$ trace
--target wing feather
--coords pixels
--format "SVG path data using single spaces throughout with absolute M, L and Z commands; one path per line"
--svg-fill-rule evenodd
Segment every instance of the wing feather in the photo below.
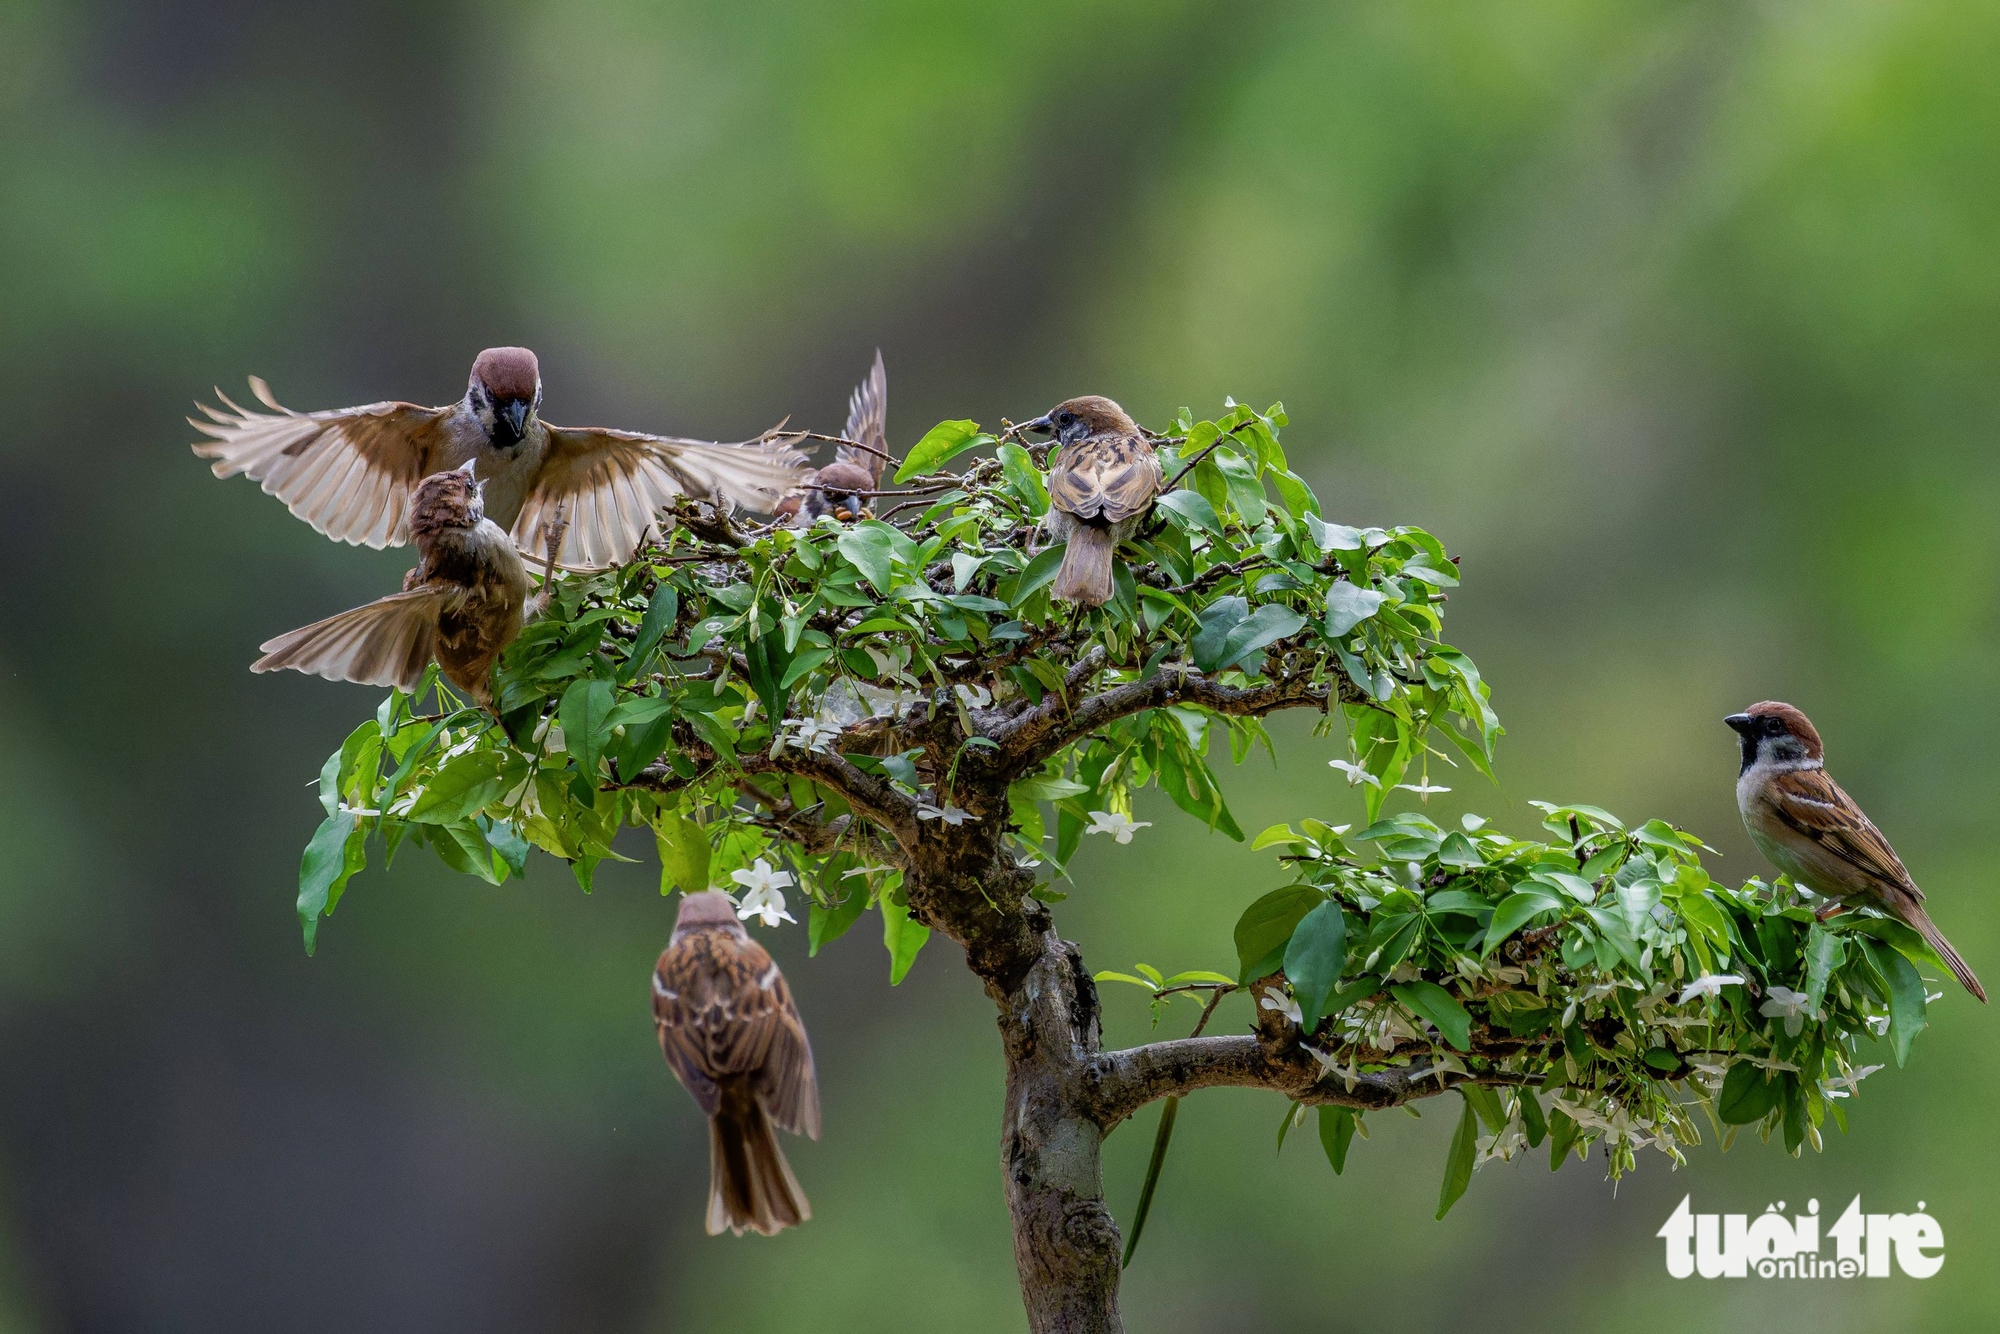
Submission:
M 886 418 L 887 400 L 886 368 L 879 348 L 868 376 L 852 391 L 844 436 L 881 452 L 873 453 L 843 445 L 836 448 L 836 461 L 850 463 L 865 469 L 870 477 L 869 489 L 877 489 L 887 460 Z
M 443 459 L 446 422 L 453 409 L 387 401 L 353 408 L 301 414 L 279 406 L 262 380 L 252 379 L 252 388 L 269 412 L 243 408 L 217 390 L 223 409 L 197 403 L 202 417 L 187 420 L 208 438 L 192 446 L 197 455 L 210 460 L 217 477 L 245 474 L 324 535 L 339 541 L 376 547 L 407 542 L 406 510 L 411 490 Z M 394 519 L 386 525 L 382 522 L 381 486 L 386 485 Z
M 259 647 L 264 655 L 250 669 L 258 673 L 289 669 L 329 679 L 371 685 L 414 688 L 433 656 L 439 616 L 462 591 L 450 586 L 429 585 L 398 593 L 271 639 Z
M 1885 837 L 1824 769 L 1799 769 L 1778 775 L 1767 785 L 1767 803 L 1780 821 L 1834 858 L 1851 865 L 1873 879 L 1898 886 L 1922 898 L 1906 868 Z
M 540 551 L 542 525 L 565 505 L 570 525 L 558 560 L 578 567 L 606 567 L 625 562 L 655 525 L 659 508 L 681 495 L 720 496 L 747 508 L 767 512 L 800 478 L 806 462 L 792 446 L 797 437 L 766 437 L 742 443 L 713 443 L 594 428 L 566 428 L 545 424 L 550 448 L 536 486 L 517 519 L 512 534 L 523 551 Z

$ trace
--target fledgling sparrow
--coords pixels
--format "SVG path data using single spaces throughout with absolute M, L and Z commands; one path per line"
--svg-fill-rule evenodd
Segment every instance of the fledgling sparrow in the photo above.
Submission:
M 867 448 L 838 445 L 834 461 L 803 478 L 798 488 L 780 500 L 772 512 L 780 521 L 806 527 L 828 513 L 845 522 L 870 514 L 870 493 L 878 489 L 888 456 L 886 436 L 887 389 L 885 364 L 878 348 L 869 375 L 852 393 L 843 437 Z
M 1162 470 L 1156 451 L 1130 417 L 1114 401 L 1095 395 L 1070 399 L 1019 429 L 1053 434 L 1060 446 L 1053 460 L 1048 482 L 1051 507 L 1043 522 L 1050 534 L 1068 545 L 1051 589 L 1051 597 L 1099 607 L 1113 596 L 1112 560 L 1118 545 L 1132 535 L 1151 508 L 1162 487 Z
M 726 445 L 600 428 L 564 428 L 541 421 L 542 385 L 536 356 L 526 348 L 496 347 L 478 354 L 463 399 L 436 409 L 398 401 L 304 414 L 281 408 L 262 379 L 249 382 L 268 412 L 242 409 L 218 392 L 227 410 L 196 404 L 206 418 L 188 421 L 211 438 L 193 446 L 220 478 L 245 473 L 318 531 L 335 540 L 378 548 L 409 541 L 409 495 L 423 478 L 474 461 L 489 516 L 525 550 L 538 546 L 545 523 L 564 506 L 573 520 L 558 560 L 581 568 L 605 567 L 625 561 L 655 526 L 659 509 L 686 494 L 766 511 L 800 478 L 805 462 L 790 438 L 771 433 L 752 441 Z
M 292 669 L 333 680 L 414 689 L 433 658 L 446 678 L 490 710 L 493 706 L 490 678 L 494 661 L 522 630 L 530 583 L 514 540 L 485 514 L 472 461 L 422 479 L 412 499 L 408 524 L 421 558 L 402 591 L 263 643 L 253 673 Z
M 807 1036 L 779 967 L 740 925 L 728 896 L 712 891 L 684 896 L 670 942 L 658 961 L 653 978 L 653 1003 L 660 1044 L 669 1066 L 709 1118 L 711 1176 L 706 1228 L 709 1235 L 751 1229 L 767 1236 L 811 1218 L 810 1207 L 777 1141 L 773 1126 L 818 1139 L 821 1122 L 814 1064 Z
M 1789 704 L 1767 700 L 1723 720 L 1739 735 L 1742 765 L 1737 786 L 1738 807 L 1750 836 L 1772 863 L 1799 883 L 1833 901 L 1818 911 L 1822 920 L 1857 902 L 1880 910 L 1912 927 L 1931 945 L 1966 989 L 1983 1003 L 1988 998 L 1976 976 L 1929 917 L 1922 894 L 1888 841 L 1825 770 L 1821 738 L 1805 715 Z

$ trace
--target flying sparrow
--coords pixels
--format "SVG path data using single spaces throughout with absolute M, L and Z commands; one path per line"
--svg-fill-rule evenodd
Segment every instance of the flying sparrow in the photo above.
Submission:
M 1131 536 L 1150 509 L 1162 486 L 1162 469 L 1155 450 L 1129 416 L 1115 402 L 1097 395 L 1068 400 L 1019 429 L 1052 434 L 1059 443 L 1048 480 L 1051 507 L 1043 523 L 1052 536 L 1068 544 L 1051 589 L 1052 597 L 1095 607 L 1106 603 L 1113 594 L 1112 559 L 1118 545 Z
M 656 522 L 657 510 L 683 495 L 720 499 L 766 511 L 796 482 L 805 463 L 788 438 L 771 433 L 750 442 L 719 444 L 599 428 L 563 428 L 540 420 L 542 388 L 536 356 L 526 348 L 497 347 L 478 354 L 462 400 L 437 409 L 393 401 L 302 415 L 279 406 L 262 379 L 249 381 L 269 413 L 243 409 L 218 392 L 227 410 L 196 404 L 206 418 L 188 421 L 211 438 L 192 447 L 220 478 L 244 472 L 320 532 L 335 540 L 378 548 L 410 540 L 409 494 L 424 477 L 474 461 L 490 518 L 527 550 L 558 507 L 566 504 L 573 522 L 558 560 L 587 569 L 614 565 L 628 559 Z
M 866 448 L 840 444 L 833 462 L 802 479 L 800 486 L 778 502 L 772 513 L 781 521 L 807 526 L 828 513 L 846 522 L 869 514 L 869 493 L 877 490 L 888 456 L 886 437 L 887 385 L 883 357 L 878 349 L 868 377 L 852 392 L 844 437 Z
M 1771 862 L 1799 883 L 1833 900 L 1817 913 L 1822 921 L 1855 901 L 1878 909 L 1912 927 L 1933 947 L 1959 981 L 1982 1003 L 1987 999 L 1981 983 L 1925 912 L 1924 896 L 1887 840 L 1824 769 L 1822 739 L 1808 719 L 1790 704 L 1767 700 L 1723 720 L 1739 734 L 1742 762 L 1737 788 L 1738 807 L 1750 835 Z
M 419 550 L 420 563 L 405 581 L 405 590 L 270 640 L 260 647 L 265 655 L 250 667 L 254 673 L 290 669 L 334 680 L 414 689 L 433 658 L 446 678 L 490 710 L 494 706 L 489 677 L 494 661 L 521 632 L 530 584 L 514 540 L 484 513 L 473 461 L 425 478 L 416 487 L 407 524 Z M 550 538 L 551 555 L 562 539 L 558 530 Z
M 820 1111 L 813 1060 L 807 1036 L 782 973 L 764 948 L 748 937 L 727 895 L 711 891 L 684 895 L 669 945 L 660 957 L 653 977 L 654 1009 L 660 1045 L 670 1067 L 710 1119 L 710 1189 L 706 1228 L 709 1235 L 751 1229 L 768 1236 L 811 1218 L 810 1207 L 777 1142 L 773 1126 L 818 1139 Z

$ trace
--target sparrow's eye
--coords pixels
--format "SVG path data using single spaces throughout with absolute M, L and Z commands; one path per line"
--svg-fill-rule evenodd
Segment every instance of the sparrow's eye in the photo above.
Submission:
M 1058 414 L 1057 419 L 1058 425 L 1065 427 L 1072 425 L 1077 421 L 1076 414 L 1067 410 Z

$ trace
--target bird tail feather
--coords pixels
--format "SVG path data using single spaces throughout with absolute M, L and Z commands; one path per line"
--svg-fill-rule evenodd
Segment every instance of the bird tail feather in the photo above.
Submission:
M 1089 606 L 1100 606 L 1109 601 L 1113 593 L 1112 561 L 1117 543 L 1110 530 L 1083 523 L 1072 524 L 1063 559 L 1051 589 L 1053 599 L 1074 601 Z
M 449 595 L 428 588 L 397 593 L 274 638 L 259 646 L 264 655 L 250 669 L 259 673 L 290 669 L 331 680 L 414 689 L 433 657 L 439 612 Z
M 1930 918 L 1927 912 L 1919 905 L 1909 904 L 1905 909 L 1906 920 L 1939 955 L 1953 974 L 1972 995 L 1983 1003 L 1987 1002 L 1986 993 L 1974 973 Z
M 746 1106 L 730 1106 L 733 1100 L 725 1096 L 724 1104 L 710 1121 L 711 1177 L 706 1231 L 715 1236 L 726 1229 L 737 1235 L 748 1229 L 768 1236 L 811 1219 L 810 1206 L 779 1145 L 770 1118 L 754 1099 Z

